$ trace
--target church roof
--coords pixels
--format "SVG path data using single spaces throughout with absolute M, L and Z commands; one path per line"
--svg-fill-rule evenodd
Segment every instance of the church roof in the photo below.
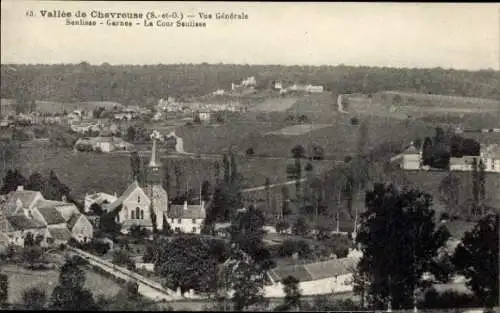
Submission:
M 127 188 L 124 192 L 117 200 L 110 204 L 103 204 L 103 208 L 107 211 L 111 211 L 115 209 L 120 205 L 121 205 L 126 198 L 134 191 L 138 188 L 141 188 L 137 180 L 134 180 Z

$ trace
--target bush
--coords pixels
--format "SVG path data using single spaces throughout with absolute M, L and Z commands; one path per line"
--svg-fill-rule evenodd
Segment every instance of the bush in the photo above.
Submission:
M 473 295 L 461 293 L 454 291 L 446 291 L 442 293 L 438 293 L 435 289 L 429 289 L 425 294 L 424 299 L 419 306 L 426 309 L 438 309 L 458 307 L 480 307 L 481 305 L 479 300 Z
M 356 117 L 354 117 L 350 119 L 350 121 L 351 125 L 356 126 L 354 125 L 359 125 L 359 119 Z
M 311 253 L 312 251 L 309 245 L 306 241 L 302 240 L 297 240 L 287 239 L 279 246 L 278 250 L 278 254 L 282 257 L 289 257 L 293 255 L 294 253 L 298 253 L 300 257 L 303 257 Z
M 251 147 L 247 149 L 246 152 L 246 156 L 251 157 L 252 155 L 253 157 L 255 153 L 253 148 Z
M 285 231 L 290 228 L 290 227 L 289 223 L 285 220 L 279 220 L 276 224 L 275 228 L 278 233 L 281 233 Z

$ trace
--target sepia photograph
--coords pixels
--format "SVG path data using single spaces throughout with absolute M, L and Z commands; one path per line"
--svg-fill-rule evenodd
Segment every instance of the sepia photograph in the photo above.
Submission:
M 0 201 L 0 310 L 267 312 L 295 311 L 429 313 L 499 313 L 500 121 L 500 3 L 140 1 L 65 1 L 5 0 L 1 4 Z

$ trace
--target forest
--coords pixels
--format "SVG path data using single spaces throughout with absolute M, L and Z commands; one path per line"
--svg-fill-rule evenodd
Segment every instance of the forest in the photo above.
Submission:
M 307 83 L 324 85 L 327 91 L 338 93 L 358 93 L 371 94 L 385 90 L 392 90 L 496 99 L 500 100 L 500 72 L 492 70 L 469 71 L 438 68 L 424 69 L 339 66 L 293 66 L 271 65 L 198 64 L 146 65 L 111 65 L 107 63 L 92 65 L 86 62 L 80 64 L 26 65 L 13 65 L 1 64 L 1 98 L 12 98 L 24 103 L 34 100 L 69 102 L 90 101 L 115 101 L 127 105 L 154 105 L 158 99 L 173 96 L 181 100 L 207 94 L 220 88 L 228 90 L 232 82 L 237 83 L 249 76 L 256 76 L 257 88 L 269 88 L 274 80 L 292 83 Z

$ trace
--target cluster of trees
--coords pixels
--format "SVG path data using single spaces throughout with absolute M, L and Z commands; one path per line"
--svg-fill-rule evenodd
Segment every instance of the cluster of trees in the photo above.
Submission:
M 40 173 L 36 172 L 30 175 L 27 180 L 17 169 L 15 170 L 8 170 L 3 180 L 3 184 L 0 190 L 0 194 L 6 194 L 17 189 L 18 186 L 23 186 L 25 190 L 40 191 L 45 199 L 52 200 L 56 200 L 60 201 L 64 198 L 71 202 L 70 189 L 60 181 L 54 171 L 50 171 L 49 176 L 44 178 Z
M 481 306 L 491 307 L 498 304 L 498 214 L 489 215 L 483 218 L 471 232 L 467 233 L 451 258 L 440 256 L 440 250 L 448 239 L 450 235 L 445 226 L 437 228 L 434 222 L 434 212 L 431 208 L 432 197 L 416 189 L 400 188 L 392 184 L 376 184 L 373 189 L 366 194 L 367 211 L 361 215 L 361 226 L 357 235 L 357 241 L 362 244 L 363 256 L 356 269 L 354 278 L 355 292 L 359 293 L 363 302 L 367 302 L 368 306 L 375 309 L 393 308 L 400 309 L 410 308 L 417 305 L 416 292 L 425 290 L 436 282 L 448 282 L 453 273 L 463 274 L 468 280 L 467 284 L 474 293 Z M 423 273 L 432 273 L 435 280 L 423 279 Z
M 499 73 L 492 70 L 471 71 L 436 69 L 401 69 L 366 67 L 339 66 L 301 66 L 205 64 L 147 65 L 143 66 L 129 65 L 112 66 L 108 64 L 96 66 L 83 62 L 79 64 L 43 65 L 2 65 L 1 70 L 2 77 L 9 77 L 1 81 L 1 98 L 15 98 L 26 107 L 31 107 L 33 100 L 49 100 L 66 102 L 81 101 L 117 101 L 121 103 L 133 104 L 152 103 L 168 94 L 180 99 L 187 96 L 205 95 L 222 86 L 230 86 L 231 82 L 239 81 L 244 77 L 255 76 L 258 83 L 257 88 L 268 88 L 273 80 L 284 80 L 325 85 L 327 90 L 336 91 L 340 93 L 361 93 L 371 94 L 384 90 L 394 90 L 500 99 L 500 94 L 496 86 L 499 79 Z M 16 73 L 12 72 L 9 68 L 16 68 Z

